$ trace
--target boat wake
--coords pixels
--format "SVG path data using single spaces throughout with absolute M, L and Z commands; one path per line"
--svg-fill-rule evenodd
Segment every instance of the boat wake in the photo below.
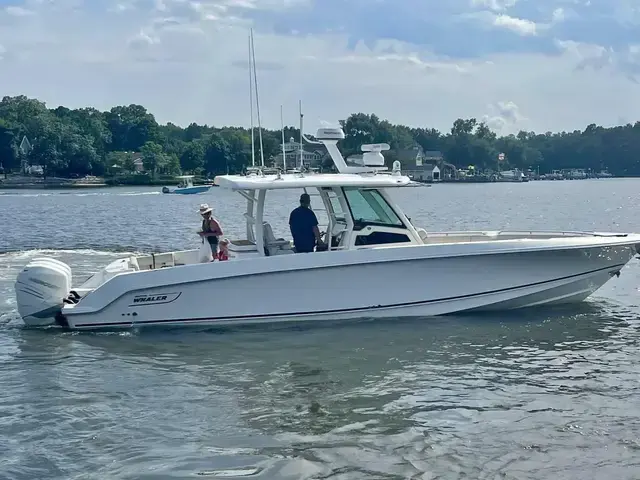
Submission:
M 115 193 L 112 195 L 119 196 L 136 196 L 157 195 L 161 195 L 161 192 L 155 191 L 152 191 L 148 192 L 127 192 Z
M 28 198 L 50 197 L 57 196 L 80 197 L 120 196 L 137 196 L 156 195 L 160 195 L 162 192 L 154 191 L 144 191 L 142 192 L 138 191 L 116 192 L 112 191 L 90 192 L 68 192 L 53 192 L 31 193 L 0 192 L 0 196 L 3 198 L 9 198 L 13 197 Z
M 138 252 L 127 249 L 117 250 L 99 250 L 87 248 L 85 249 L 41 249 L 19 250 L 8 250 L 0 252 L 0 267 L 4 261 L 14 260 L 28 260 L 35 257 L 45 255 L 55 257 L 68 255 L 81 256 L 117 257 L 141 254 Z

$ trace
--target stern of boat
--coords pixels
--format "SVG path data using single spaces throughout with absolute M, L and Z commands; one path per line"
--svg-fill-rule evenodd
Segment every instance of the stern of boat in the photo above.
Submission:
M 34 259 L 26 265 L 18 275 L 15 284 L 15 289 L 18 311 L 25 324 L 29 326 L 47 326 L 64 323 L 61 317 L 61 312 L 65 303 L 77 301 L 79 297 L 72 289 L 72 272 L 70 266 L 54 258 L 44 257 Z
M 73 307 L 81 301 L 83 297 L 103 284 L 111 278 L 120 274 L 140 271 L 135 257 L 131 257 L 115 260 L 93 275 L 78 287 L 73 288 L 73 277 L 71 268 L 65 262 L 49 257 L 36 258 L 28 263 L 18 275 L 15 284 L 15 289 L 18 311 L 26 326 L 41 327 L 55 325 L 67 326 L 63 310 Z

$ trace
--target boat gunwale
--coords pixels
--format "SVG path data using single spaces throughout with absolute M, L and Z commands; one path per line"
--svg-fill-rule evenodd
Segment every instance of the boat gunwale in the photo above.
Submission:
M 492 240 L 485 242 L 462 242 L 415 245 L 401 245 L 379 246 L 354 250 L 340 250 L 303 255 L 284 255 L 251 257 L 251 262 L 245 262 L 241 260 L 183 265 L 179 267 L 200 268 L 205 273 L 201 274 L 203 278 L 190 279 L 176 282 L 156 282 L 160 287 L 189 285 L 222 279 L 300 271 L 347 267 L 364 263 L 370 265 L 392 262 L 410 262 L 426 260 L 436 260 L 443 257 L 435 252 L 430 255 L 417 257 L 376 259 L 363 262 L 361 258 L 355 258 L 346 263 L 339 257 L 341 261 L 327 262 L 328 255 L 343 257 L 348 251 L 353 257 L 353 252 L 364 252 L 356 256 L 364 255 L 373 250 L 427 249 L 435 249 L 441 247 L 478 245 L 480 243 L 495 244 L 501 242 L 521 242 L 532 239 L 516 240 Z M 640 248 L 640 234 L 631 234 L 631 237 L 614 237 L 615 242 L 611 244 L 611 237 L 593 237 L 601 239 L 600 243 L 564 244 L 543 245 L 535 247 L 529 245 L 524 248 L 485 250 L 471 252 L 447 253 L 445 258 L 460 258 L 489 255 L 507 255 L 551 251 L 561 251 L 613 247 L 633 247 L 637 253 Z M 124 296 L 149 289 L 158 288 L 157 286 L 132 288 L 126 289 L 126 279 L 119 292 L 109 302 L 98 308 L 82 309 L 81 303 L 63 306 L 62 314 L 79 315 L 100 312 Z M 120 277 L 125 278 L 141 273 L 158 276 L 174 276 L 173 266 L 154 270 L 124 272 L 110 278 L 86 296 Z M 303 264 L 289 265 L 279 270 L 273 270 L 273 264 L 263 264 L 277 258 L 302 258 Z M 233 271 L 228 267 L 240 261 L 247 265 L 258 265 L 263 268 L 249 268 L 241 272 Z M 310 264 L 304 261 L 310 258 L 316 258 L 322 254 L 323 262 Z M 211 277 L 211 268 L 218 269 L 216 277 Z M 633 252 L 629 259 L 633 258 Z

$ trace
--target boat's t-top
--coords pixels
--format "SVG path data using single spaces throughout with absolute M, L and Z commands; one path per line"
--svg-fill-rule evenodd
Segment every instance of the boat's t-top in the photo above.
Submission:
M 388 144 L 374 144 L 362 145 L 363 154 L 356 165 L 348 165 L 337 146 L 338 141 L 345 138 L 342 128 L 320 128 L 317 133 L 317 141 L 306 139 L 310 143 L 324 144 L 333 161 L 338 173 L 306 173 L 300 170 L 289 173 L 267 173 L 260 167 L 251 168 L 246 175 L 223 175 L 215 178 L 215 183 L 221 187 L 236 191 L 246 199 L 246 241 L 231 241 L 229 248 L 232 252 L 243 253 L 253 252 L 265 256 L 293 253 L 291 242 L 274 236 L 271 225 L 264 221 L 265 200 L 268 190 L 301 189 L 306 193 L 320 199 L 327 220 L 325 240 L 329 251 L 379 246 L 392 243 L 422 244 L 421 232 L 415 228 L 384 189 L 408 186 L 412 180 L 401 174 L 399 162 L 394 162 L 392 172 L 388 172 L 382 152 L 390 149 Z M 254 228 L 257 224 L 263 228 Z
M 192 187 L 193 185 L 193 180 L 194 176 L 192 175 L 184 175 L 182 176 L 177 176 L 176 178 L 180 180 L 179 185 L 178 183 L 178 188 L 183 188 Z

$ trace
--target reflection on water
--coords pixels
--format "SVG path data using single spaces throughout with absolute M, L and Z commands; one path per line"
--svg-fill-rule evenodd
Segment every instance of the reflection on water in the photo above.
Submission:
M 14 351 L 5 353 L 4 382 L 14 395 L 2 401 L 1 444 L 12 445 L 5 452 L 22 478 L 43 478 L 59 469 L 58 477 L 89 470 L 124 478 L 184 478 L 195 473 L 238 477 L 283 478 L 452 478 L 463 472 L 470 478 L 587 478 L 595 467 L 620 479 L 634 468 L 636 460 L 638 416 L 631 398 L 637 398 L 637 328 L 631 313 L 615 305 L 584 305 L 570 316 L 559 310 L 528 312 L 517 319 L 494 317 L 344 323 L 322 327 L 294 326 L 230 329 L 92 334 L 18 329 Z M 17 448 L 15 437 L 30 448 Z

